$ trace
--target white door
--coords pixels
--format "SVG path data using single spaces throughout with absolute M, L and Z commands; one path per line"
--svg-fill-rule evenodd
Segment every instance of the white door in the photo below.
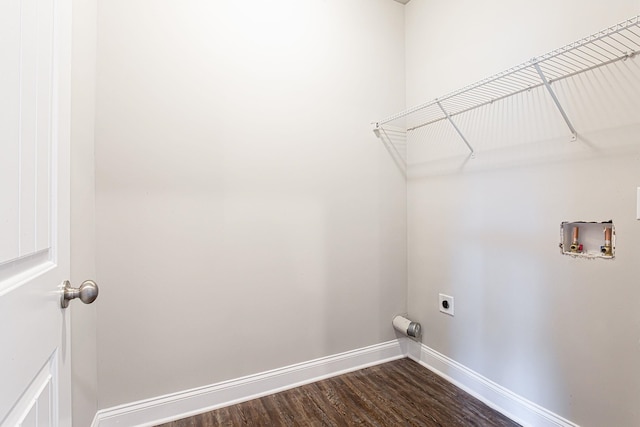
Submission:
M 69 315 L 60 305 L 60 285 L 69 275 L 69 161 L 71 0 L 0 0 L 0 426 L 71 426 L 70 392 Z

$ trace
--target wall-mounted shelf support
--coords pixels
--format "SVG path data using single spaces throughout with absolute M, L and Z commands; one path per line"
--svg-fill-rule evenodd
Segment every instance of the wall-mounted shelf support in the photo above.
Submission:
M 453 127 L 458 134 L 469 149 L 473 158 L 474 155 L 474 151 L 472 147 L 461 131 L 448 113 L 442 105 L 440 101 L 436 99 L 436 103 L 449 122 Z
M 575 142 L 577 138 L 577 133 L 569 118 L 556 95 L 548 80 L 544 74 L 538 63 L 537 59 L 534 58 L 531 62 L 539 75 L 541 80 L 551 97 L 554 103 L 558 109 L 564 120 L 571 132 L 572 136 L 570 140 Z
M 381 128 L 378 122 L 371 122 L 372 130 L 377 137 L 380 137 L 380 130 Z
M 406 162 L 406 130 L 390 126 L 384 127 L 377 122 L 372 122 L 371 124 L 374 135 L 383 141 L 384 145 L 402 172 L 406 174 L 407 165 Z

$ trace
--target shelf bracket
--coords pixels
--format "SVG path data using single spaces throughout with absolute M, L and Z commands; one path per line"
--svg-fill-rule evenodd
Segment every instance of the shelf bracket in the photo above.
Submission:
M 456 124 L 448 113 L 444 108 L 440 102 L 440 101 L 436 99 L 436 102 L 438 106 L 447 119 L 461 138 L 466 145 L 470 151 L 472 157 L 475 155 L 474 150 Z
M 380 138 L 380 131 L 381 127 L 379 124 L 379 122 L 373 122 L 371 123 L 372 127 L 372 130 L 376 136 L 376 137 Z
M 572 135 L 570 141 L 576 141 L 577 137 L 577 133 L 569 118 L 563 108 L 560 102 L 543 72 L 535 58 L 532 62 L 533 66 L 536 70 L 540 77 L 545 87 L 549 93 L 552 99 L 563 118 L 566 124 L 570 130 Z

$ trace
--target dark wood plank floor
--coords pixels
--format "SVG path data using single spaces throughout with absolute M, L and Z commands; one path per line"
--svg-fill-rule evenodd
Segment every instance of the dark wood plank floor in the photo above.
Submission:
M 401 359 L 306 385 L 279 393 L 166 424 L 159 427 L 267 426 L 433 426 L 443 427 L 466 426 L 519 426 L 517 424 L 410 359 Z

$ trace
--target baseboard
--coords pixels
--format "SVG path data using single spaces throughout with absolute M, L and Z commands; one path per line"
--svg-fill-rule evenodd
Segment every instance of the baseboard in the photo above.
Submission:
M 472 370 L 423 344 L 407 338 L 395 340 L 298 364 L 207 386 L 123 405 L 98 411 L 91 427 L 147 427 L 246 401 L 334 376 L 405 357 L 409 357 L 523 426 L 548 427 L 575 427 L 579 426 L 497 384 Z
M 260 397 L 348 372 L 406 357 L 409 343 L 409 339 L 401 338 L 395 340 L 290 366 L 190 390 L 123 405 L 98 411 L 91 427 L 130 427 L 134 426 L 145 427 L 171 421 Z
M 407 341 L 408 357 L 414 360 L 472 395 L 485 403 L 489 406 L 524 426 L 547 427 L 578 427 L 578 425 L 522 397 L 455 361 L 423 344 L 413 341 Z

